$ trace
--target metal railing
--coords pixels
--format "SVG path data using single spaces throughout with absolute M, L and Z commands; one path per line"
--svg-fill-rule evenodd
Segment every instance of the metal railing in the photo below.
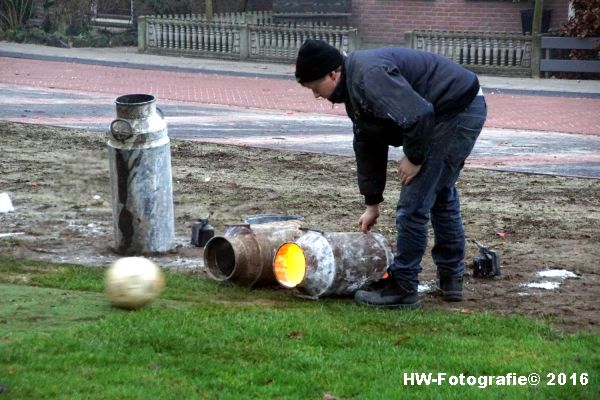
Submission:
M 315 23 L 296 23 L 274 24 L 270 12 L 254 12 L 250 13 L 217 14 L 210 21 L 203 15 L 167 16 L 144 16 L 138 18 L 138 51 L 159 54 L 167 54 L 212 57 L 245 60 L 286 62 L 295 60 L 298 49 L 306 39 L 312 38 L 325 40 L 342 51 L 349 52 L 357 48 L 357 29 L 349 27 L 338 27 Z
M 483 32 L 438 31 L 434 30 L 422 31 L 409 31 L 411 48 L 432 52 L 445 56 L 464 66 L 477 72 L 495 75 L 526 76 L 531 76 L 533 36 L 507 33 Z

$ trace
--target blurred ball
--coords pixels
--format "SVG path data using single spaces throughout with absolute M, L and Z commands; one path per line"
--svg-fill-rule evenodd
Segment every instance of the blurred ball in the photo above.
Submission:
M 105 292 L 111 304 L 116 307 L 133 310 L 142 308 L 157 298 L 164 288 L 165 280 L 160 268 L 152 261 L 143 257 L 126 257 L 118 260 L 113 263 L 106 272 L 105 281 Z

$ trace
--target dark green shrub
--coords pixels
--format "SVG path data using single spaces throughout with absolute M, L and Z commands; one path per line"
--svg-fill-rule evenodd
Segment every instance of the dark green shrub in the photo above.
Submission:
M 25 24 L 30 17 L 32 12 L 33 0 L 0 0 L 0 30 L 9 30 L 14 29 Z
M 137 47 L 137 31 L 125 31 L 127 32 L 113 33 L 111 39 L 111 47 L 115 47 L 132 46 Z
M 134 10 L 135 16 L 146 15 L 164 15 L 187 14 L 201 14 L 205 13 L 205 1 L 189 0 L 136 0 Z M 272 8 L 272 2 L 268 1 L 229 0 L 213 0 L 213 13 L 237 12 L 248 11 L 259 9 L 263 10 Z M 260 7 L 256 7 L 257 3 L 260 3 Z
M 26 42 L 27 33 L 24 29 L 20 28 L 15 28 L 6 31 L 6 40 L 15 42 L 20 43 Z
M 45 32 L 51 32 L 57 31 L 69 35 L 79 35 L 89 30 L 92 13 L 92 0 L 59 0 L 61 1 L 46 2 L 45 6 L 46 12 L 46 16 L 43 25 Z
M 39 28 L 31 28 L 27 30 L 28 34 L 27 35 L 27 42 L 29 43 L 40 44 L 45 44 L 46 36 L 47 36 L 46 32 Z
M 68 35 L 58 32 L 52 32 L 48 33 L 39 28 L 16 28 L 4 32 L 0 35 L 0 39 L 20 43 L 26 43 L 41 44 L 56 47 L 105 47 L 128 46 L 137 46 L 137 32 L 112 32 L 102 29 L 101 30 L 93 29 L 89 30 L 78 35 Z
M 49 46 L 66 48 L 70 47 L 68 38 L 65 35 L 58 32 L 53 32 L 48 34 L 47 35 L 45 44 Z
M 89 25 L 84 25 L 80 23 L 75 23 L 67 26 L 65 33 L 68 36 L 76 36 L 81 35 L 87 33 L 90 29 Z
M 47 38 L 48 34 L 41 29 L 37 28 L 29 28 L 17 27 L 19 28 L 12 29 L 5 32 L 3 39 L 19 43 L 46 44 L 47 44 Z
M 102 33 L 93 31 L 89 33 L 84 35 L 75 36 L 71 38 L 71 43 L 70 43 L 72 47 L 111 47 L 111 39 L 110 34 Z
M 136 2 L 136 15 L 169 15 L 180 14 L 203 13 L 205 10 L 199 8 L 197 4 L 198 3 L 191 0 L 172 0 L 168 1 L 154 0 L 140 0 Z

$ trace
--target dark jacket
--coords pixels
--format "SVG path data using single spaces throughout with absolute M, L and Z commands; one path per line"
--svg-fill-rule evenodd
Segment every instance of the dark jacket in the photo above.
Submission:
M 343 79 L 339 90 L 347 92 L 343 96 L 348 116 L 353 120 L 354 134 L 354 148 L 356 156 L 359 188 L 365 199 L 366 204 L 377 204 L 383 201 L 383 193 L 385 186 L 388 155 L 388 146 L 403 146 L 404 155 L 414 164 L 420 165 L 425 161 L 436 124 L 453 117 L 465 109 L 479 92 L 479 83 L 476 75 L 448 59 L 431 53 L 402 48 L 382 48 L 372 50 L 354 51 L 345 60 L 342 73 Z

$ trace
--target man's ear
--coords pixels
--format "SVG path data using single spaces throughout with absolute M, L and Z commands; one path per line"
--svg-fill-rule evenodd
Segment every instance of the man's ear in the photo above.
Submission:
M 329 75 L 332 79 L 333 80 L 336 82 L 338 81 L 340 76 L 340 72 L 336 70 L 335 70 L 331 72 L 330 71 Z

